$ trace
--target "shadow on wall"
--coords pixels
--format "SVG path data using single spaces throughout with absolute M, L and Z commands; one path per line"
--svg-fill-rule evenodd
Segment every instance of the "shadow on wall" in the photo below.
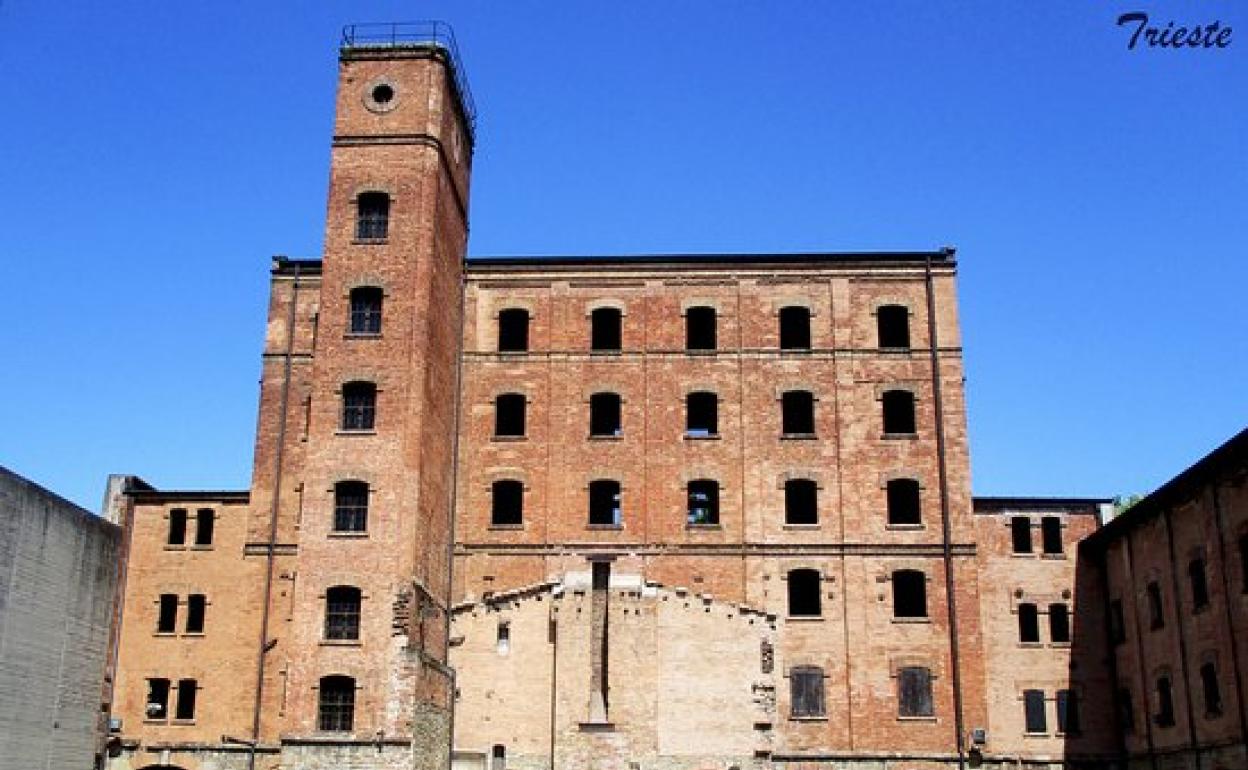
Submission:
M 1070 657 L 1069 689 L 1057 692 L 1054 697 L 1059 731 L 1064 737 L 1064 760 L 1070 768 L 1122 768 L 1123 746 L 1119 712 L 1115 700 L 1115 677 L 1112 657 L 1108 642 L 1105 588 L 1101 571 L 1092 560 L 1081 555 L 1077 559 L 1073 595 L 1061 597 L 1074 608 L 1069 619 Z

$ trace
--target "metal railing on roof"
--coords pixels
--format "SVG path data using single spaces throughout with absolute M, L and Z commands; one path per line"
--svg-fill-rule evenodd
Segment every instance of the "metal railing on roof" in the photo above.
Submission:
M 460 56 L 453 30 L 449 24 L 439 21 L 417 21 L 410 22 L 364 23 L 343 26 L 340 48 L 357 50 L 435 47 L 444 51 L 451 64 L 453 82 L 465 119 L 470 136 L 475 136 L 476 120 L 476 108 Z

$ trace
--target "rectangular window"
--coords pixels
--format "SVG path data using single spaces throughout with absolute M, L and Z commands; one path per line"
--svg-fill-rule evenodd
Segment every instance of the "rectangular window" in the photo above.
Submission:
M 178 608 L 178 599 L 177 595 L 171 594 L 161 594 L 159 598 L 157 633 L 174 633 L 176 629 L 176 620 Z
M 1045 699 L 1044 692 L 1040 690 L 1025 690 L 1023 694 L 1025 717 L 1025 732 L 1033 734 L 1043 734 L 1047 732 L 1047 724 L 1045 710 Z
M 934 715 L 934 709 L 932 691 L 931 673 L 929 669 L 920 667 L 907 667 L 899 670 L 898 680 L 899 694 L 899 717 L 929 717 Z
M 795 718 L 819 718 L 825 716 L 824 681 L 822 669 L 816 667 L 800 666 L 792 669 L 790 673 L 791 695 L 791 715 Z
M 1058 690 L 1056 699 L 1058 730 L 1061 733 L 1074 735 L 1080 733 L 1079 706 L 1077 693 L 1072 690 Z
M 185 630 L 186 633 L 203 633 L 205 621 L 206 603 L 206 596 L 199 594 L 193 594 L 188 597 L 188 609 Z
M 167 544 L 180 546 L 185 544 L 186 540 L 187 516 L 187 510 L 178 508 L 169 510 Z
M 1071 639 L 1069 611 L 1068 606 L 1063 603 L 1054 603 L 1049 605 L 1049 615 L 1050 641 L 1054 643 L 1069 643 Z
M 194 545 L 198 546 L 207 546 L 213 543 L 215 512 L 211 509 L 201 509 L 197 512 L 196 521 L 196 528 Z
M 1157 713 L 1155 717 L 1155 723 L 1161 727 L 1169 727 L 1175 724 L 1172 687 L 1170 680 L 1166 675 L 1158 678 L 1156 687 L 1157 693 Z
M 1033 550 L 1031 528 L 1031 523 L 1029 517 L 1013 517 L 1011 520 L 1011 533 L 1012 537 L 1013 553 L 1020 554 L 1030 554 Z
M 153 678 L 147 680 L 148 689 L 145 707 L 145 718 L 152 720 L 162 720 L 168 718 L 168 703 L 170 688 L 170 680 L 161 678 Z
M 1060 517 L 1050 516 L 1044 516 L 1041 521 L 1043 552 L 1050 555 L 1055 555 L 1064 553 L 1062 538 L 1062 526 Z
M 1209 603 L 1208 585 L 1204 559 L 1196 558 L 1189 563 L 1189 578 L 1191 586 L 1193 609 L 1197 611 L 1207 607 Z
M 175 720 L 191 720 L 195 718 L 197 686 L 196 680 L 184 679 L 178 682 L 177 704 L 175 714 Z

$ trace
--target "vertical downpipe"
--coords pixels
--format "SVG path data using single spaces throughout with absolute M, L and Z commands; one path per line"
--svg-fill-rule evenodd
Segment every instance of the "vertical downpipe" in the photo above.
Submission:
M 942 525 L 942 544 L 950 638 L 951 668 L 954 702 L 955 742 L 960 770 L 965 769 L 965 733 L 955 586 L 951 545 L 950 507 L 947 484 L 947 466 L 939 359 L 936 314 L 931 258 L 929 254 L 925 261 L 925 281 L 936 437 Z
M 248 770 L 254 770 L 257 746 L 260 736 L 260 725 L 268 636 L 271 594 L 275 559 L 275 549 L 284 457 L 284 446 L 288 416 L 289 396 L 298 294 L 300 286 L 300 265 L 295 262 L 291 295 L 287 317 L 287 336 L 283 367 L 283 378 L 280 402 L 278 427 L 269 533 L 266 548 L 266 569 L 263 596 L 261 626 L 257 657 L 257 670 L 256 693 L 253 711 L 252 732 L 248 756 Z

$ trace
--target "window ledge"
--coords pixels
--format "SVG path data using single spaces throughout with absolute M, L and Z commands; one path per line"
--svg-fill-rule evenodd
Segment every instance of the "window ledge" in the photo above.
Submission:
M 686 530 L 697 531 L 718 531 L 723 529 L 722 525 L 718 523 L 686 523 Z
M 525 435 L 495 435 L 491 437 L 491 441 L 502 443 L 511 443 L 527 441 L 528 437 Z
M 1063 560 L 1067 558 L 1066 554 L 1064 553 L 1044 553 L 1040 554 L 1040 559 L 1051 560 Z
M 931 617 L 897 617 L 895 616 L 891 619 L 893 623 L 900 624 L 916 624 L 923 625 L 932 623 Z
M 721 440 L 722 436 L 718 433 L 694 433 L 686 432 L 683 436 L 685 440 L 692 441 L 714 441 Z
M 624 526 L 621 524 L 597 524 L 591 523 L 586 525 L 586 528 L 592 530 L 623 530 Z
M 214 550 L 214 546 L 211 544 L 195 544 L 190 546 L 190 550 L 195 551 L 210 551 Z
M 496 353 L 501 356 L 508 357 L 514 357 L 518 358 L 527 356 L 531 351 L 526 350 L 497 350 Z
M 687 355 L 696 357 L 701 356 L 703 357 L 716 355 L 719 351 L 713 348 L 699 349 L 687 349 L 683 352 Z
M 183 545 L 171 544 L 166 544 L 163 546 L 163 550 L 170 551 L 182 551 L 187 550 L 187 546 Z
M 183 719 L 175 718 L 169 721 L 172 726 L 192 726 L 196 724 L 196 720 L 193 718 L 187 719 Z
M 883 354 L 900 355 L 907 355 L 913 352 L 913 348 L 900 346 L 880 346 L 877 351 Z
M 808 355 L 812 352 L 812 348 L 808 347 L 800 348 L 780 348 L 779 351 L 782 355 Z
M 1049 738 L 1050 734 L 1046 732 L 1029 732 L 1025 731 L 1023 734 L 1023 738 L 1030 738 L 1034 739 L 1039 738 Z
M 525 528 L 523 523 L 511 524 L 495 524 L 491 524 L 486 528 L 491 531 L 521 531 Z
M 1051 648 L 1058 649 L 1071 649 L 1071 642 L 1050 642 L 1049 645 Z
M 619 356 L 623 353 L 623 349 L 591 349 L 588 353 L 592 356 Z
M 1018 648 L 1029 649 L 1043 649 L 1044 645 L 1040 641 L 1030 642 L 1021 642 L 1022 641 L 1018 642 Z
M 814 433 L 782 433 L 779 438 L 783 441 L 800 441 L 817 440 L 818 436 Z
M 329 647 L 362 647 L 362 642 L 358 639 L 322 639 L 319 643 L 320 646 Z
M 388 238 L 353 238 L 351 242 L 354 245 L 383 245 L 388 242 Z
M 621 441 L 625 438 L 621 432 L 617 434 L 591 434 L 588 436 L 588 440 L 593 441 Z
M 890 523 L 885 526 L 886 530 L 893 531 L 920 531 L 926 528 L 922 523 Z
M 351 531 L 330 531 L 327 535 L 328 538 L 341 539 L 366 539 L 370 534 L 366 531 L 361 532 Z
M 185 632 L 182 634 L 182 638 L 196 639 L 205 637 L 205 632 L 200 631 L 198 632 Z
M 381 332 L 346 332 L 344 335 L 344 339 L 351 340 L 375 340 L 383 338 Z
M 170 720 L 167 718 L 152 718 L 146 717 L 141 721 L 145 724 L 150 725 L 163 725 L 168 724 Z
M 908 716 L 904 715 L 898 715 L 897 721 L 911 723 L 937 723 L 939 719 L 934 715 L 912 715 Z
M 917 432 L 893 433 L 886 432 L 881 434 L 881 439 L 887 441 L 893 441 L 916 440 L 920 437 Z
M 795 722 L 827 722 L 829 718 L 825 715 L 820 716 L 790 716 L 788 720 Z
M 337 429 L 334 435 L 347 436 L 369 436 L 376 435 L 376 429 Z
M 1010 556 L 1017 558 L 1023 558 L 1034 559 L 1037 555 L 1033 552 L 1012 552 Z
M 164 638 L 175 638 L 177 634 L 172 631 L 157 631 L 153 633 L 153 637 Z
M 782 529 L 799 531 L 804 530 L 817 530 L 821 528 L 821 524 L 817 523 L 786 523 L 782 524 Z
M 790 615 L 785 618 L 786 622 L 795 623 L 817 623 L 822 622 L 826 619 L 820 615 Z

